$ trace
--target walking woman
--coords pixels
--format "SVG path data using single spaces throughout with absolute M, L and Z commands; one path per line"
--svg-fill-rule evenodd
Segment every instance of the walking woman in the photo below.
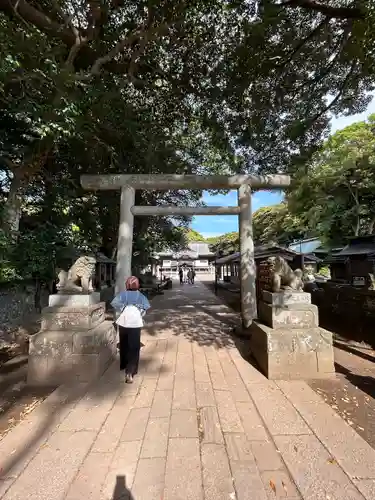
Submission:
M 148 299 L 139 291 L 139 279 L 132 275 L 126 282 L 126 291 L 120 292 L 113 300 L 111 304 L 115 311 L 120 313 L 116 323 L 119 329 L 120 370 L 125 370 L 126 382 L 133 383 L 133 377 L 137 374 L 139 365 L 141 328 L 143 327 L 143 317 L 150 306 Z

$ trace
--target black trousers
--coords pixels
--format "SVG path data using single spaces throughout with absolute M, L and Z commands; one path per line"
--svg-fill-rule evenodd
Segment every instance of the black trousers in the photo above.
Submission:
M 128 374 L 133 375 L 137 374 L 138 370 L 139 361 L 140 353 L 140 342 L 141 328 L 127 328 L 119 326 L 119 340 L 120 362 L 120 370 L 124 370 Z

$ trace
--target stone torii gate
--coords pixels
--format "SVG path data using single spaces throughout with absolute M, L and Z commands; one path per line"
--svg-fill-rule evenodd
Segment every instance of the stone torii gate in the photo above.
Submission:
M 92 191 L 121 189 L 120 215 L 117 256 L 116 279 L 116 293 L 124 289 L 126 278 L 131 275 L 131 269 L 134 216 L 213 215 L 231 215 L 238 214 L 239 218 L 240 252 L 240 270 L 241 312 L 243 327 L 248 328 L 251 324 L 253 319 L 257 317 L 256 288 L 256 274 L 252 225 L 251 188 L 281 189 L 290 186 L 290 177 L 285 175 L 273 175 L 261 176 L 241 174 L 230 176 L 221 175 L 209 176 L 161 174 L 143 174 L 135 175 L 117 174 L 115 175 L 81 175 L 81 183 L 83 188 Z M 134 206 L 136 189 L 153 190 L 199 189 L 203 190 L 216 189 L 238 189 L 238 206 L 230 207 L 220 207 L 216 206 L 200 207 L 154 206 Z

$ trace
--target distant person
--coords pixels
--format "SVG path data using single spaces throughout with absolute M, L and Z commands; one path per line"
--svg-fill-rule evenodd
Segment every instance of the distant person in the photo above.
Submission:
M 191 284 L 194 284 L 195 280 L 196 273 L 194 269 L 191 269 Z
M 187 275 L 189 285 L 190 284 L 192 284 L 192 271 L 193 270 L 189 269 Z
M 180 284 L 183 284 L 183 271 L 181 267 L 179 270 L 179 274 Z
M 139 291 L 140 285 L 137 277 L 132 276 L 126 280 L 126 291 L 120 292 L 113 300 L 111 304 L 115 311 L 121 313 L 116 321 L 119 331 L 120 370 L 125 370 L 126 383 L 133 383 L 133 377 L 137 374 L 138 370 L 141 343 L 140 339 L 141 335 L 141 329 L 143 326 L 143 317 L 150 306 L 148 299 Z

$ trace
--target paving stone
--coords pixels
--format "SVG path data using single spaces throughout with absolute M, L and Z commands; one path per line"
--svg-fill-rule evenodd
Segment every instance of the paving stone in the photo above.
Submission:
M 255 462 L 250 443 L 247 439 L 245 434 L 224 434 L 225 442 L 229 459 L 237 461 L 251 461 L 255 466 Z
M 69 489 L 66 498 L 63 500 L 80 500 L 84 498 L 87 499 L 96 497 L 100 491 L 105 481 L 112 458 L 112 453 L 96 453 L 90 452 L 84 461 L 78 472 L 78 473 Z
M 296 402 L 296 405 L 301 414 L 314 432 L 348 475 L 353 478 L 375 479 L 375 450 L 365 441 L 328 405 L 324 403 L 306 402 Z
M 204 352 L 200 349 L 199 353 L 193 352 L 194 375 L 196 382 L 202 382 L 211 383 L 210 375 L 209 372 L 206 358 Z
M 139 393 L 136 397 L 133 406 L 134 408 L 151 407 L 153 401 L 155 390 L 156 390 L 157 380 L 156 378 L 150 378 L 148 379 L 144 379 L 139 391 Z
M 165 472 L 165 458 L 150 458 L 148 459 L 140 459 L 138 463 L 137 469 L 132 489 L 132 494 L 135 500 L 161 500 L 164 488 Z
M 374 500 L 375 498 L 375 480 L 373 479 L 369 479 L 367 480 L 363 479 L 361 480 L 355 480 L 354 483 L 362 494 L 366 500 Z
M 350 481 L 348 477 L 331 456 L 316 436 L 313 435 L 275 436 L 276 445 L 280 451 L 290 473 L 304 500 L 327 500 L 327 498 L 342 500 L 363 500 L 362 496 L 357 489 Z
M 57 432 L 51 436 L 48 442 L 37 454 L 28 465 L 24 472 L 19 476 L 18 480 L 14 483 L 3 497 L 3 500 L 48 500 L 52 499 L 57 500 L 63 499 L 69 486 L 77 472 L 89 450 L 95 438 L 95 433 L 82 431 L 73 433 L 65 432 Z M 48 473 L 45 472 L 47 467 Z
M 198 429 L 197 412 L 193 410 L 173 410 L 171 417 L 170 426 L 170 431 L 169 433 L 171 438 L 198 438 Z
M 207 406 L 216 406 L 216 403 L 212 386 L 210 382 L 202 382 L 196 381 L 196 391 L 197 405 L 198 407 Z
M 276 384 L 288 398 L 295 405 L 296 402 L 319 402 L 321 403 L 325 401 L 308 385 L 303 381 L 277 381 Z
M 284 465 L 282 461 L 280 452 L 278 452 L 274 444 L 270 442 L 266 441 L 252 441 L 250 444 L 253 455 L 254 455 L 257 466 L 260 471 L 270 471 L 282 469 Z
M 224 446 L 216 444 L 203 444 L 201 448 L 203 473 L 203 481 L 205 500 L 227 500 L 231 498 L 235 498 L 235 492 L 232 480 L 232 475 L 229 466 L 228 458 Z
M 51 417 L 41 417 L 38 426 L 38 421 L 34 419 L 27 419 L 21 422 L 0 441 L 0 477 L 2 480 L 13 479 L 19 476 L 36 454 L 39 448 L 45 445 L 51 433 L 55 428 L 58 423 L 58 419 L 52 414 Z
M 226 376 L 228 387 L 232 395 L 234 401 L 237 402 L 247 402 L 251 401 L 251 399 L 248 391 L 245 385 L 242 381 L 237 381 L 237 379 L 228 379 Z
M 229 390 L 225 378 L 220 362 L 216 355 L 214 356 L 216 357 L 207 359 L 208 366 L 212 385 L 215 390 Z
M 248 500 L 252 499 L 257 500 L 267 500 L 266 492 L 258 471 L 252 464 L 248 462 L 235 461 L 231 463 L 232 475 L 237 495 L 235 498 L 238 500 Z
M 171 411 L 172 400 L 172 396 L 173 392 L 171 391 L 156 391 L 154 397 L 151 409 L 150 418 L 166 417 L 170 417 Z
M 239 433 L 244 431 L 241 420 L 232 397 L 231 392 L 223 391 L 215 391 L 215 396 L 217 403 L 218 410 L 221 427 L 223 432 L 230 432 Z
M 297 411 L 278 387 L 272 382 L 267 384 L 254 384 L 251 389 L 251 395 L 260 414 L 264 420 L 269 432 L 273 435 L 308 434 L 312 433 L 310 429 Z
M 107 403 L 102 405 L 98 402 L 92 407 L 86 406 L 84 407 L 80 405 L 73 409 L 60 425 L 59 430 L 63 432 L 74 432 L 88 430 L 99 431 L 109 414 L 114 403 L 109 404 Z M 94 407 L 96 411 L 92 411 Z
M 174 383 L 174 368 L 172 373 L 172 371 L 164 371 L 164 364 L 160 373 L 157 385 L 157 391 L 164 391 L 169 390 L 173 391 Z
M 202 442 L 206 444 L 210 443 L 223 444 L 224 440 L 220 424 L 218 413 L 216 407 L 202 407 L 199 412 L 200 420 L 200 424 L 202 431 L 202 436 L 201 438 Z
M 168 452 L 166 470 L 165 489 L 164 491 L 163 500 L 203 500 L 202 479 L 200 455 L 199 444 L 198 439 L 169 439 Z
M 126 485 L 127 488 L 131 488 L 133 483 L 139 457 L 142 444 L 142 441 L 129 441 L 120 443 L 113 457 L 102 491 L 101 500 L 116 500 L 113 495 L 116 484 L 120 479 L 122 483 Z
M 166 457 L 167 453 L 168 434 L 169 428 L 169 418 L 160 418 L 152 419 L 150 416 L 146 430 L 141 452 L 141 458 L 147 458 Z
M 99 452 L 103 453 L 108 452 L 113 452 L 117 446 L 119 442 L 127 419 L 130 413 L 133 401 L 134 401 L 134 396 L 128 396 L 118 399 L 116 402 L 103 425 L 94 443 L 92 450 L 94 452 Z
M 209 350 L 205 349 L 206 351 L 206 358 L 210 374 L 211 373 L 219 373 L 223 374 L 223 372 L 220 361 L 219 357 L 218 357 L 216 349 L 215 349 L 211 347 Z
M 246 385 L 250 385 L 260 383 L 266 383 L 267 379 L 258 369 L 253 366 L 247 361 L 244 360 L 238 351 L 231 350 L 229 353 L 232 359 L 240 374 L 242 379 Z
M 8 489 L 9 489 L 15 480 L 16 479 L 7 479 L 3 480 L 0 480 L 0 498 L 3 498 Z
M 144 436 L 148 421 L 150 410 L 150 408 L 136 408 L 131 410 L 125 425 L 121 436 L 120 441 L 133 441 L 142 440 Z
M 218 371 L 216 372 L 210 372 L 210 376 L 212 385 L 215 390 L 229 390 L 228 386 L 223 373 L 222 371 Z
M 183 354 L 179 353 L 177 354 L 176 365 L 175 376 L 178 377 L 184 377 L 193 379 L 194 378 L 194 374 L 193 359 L 192 354 Z
M 174 390 L 173 395 L 172 408 L 175 409 L 196 410 L 195 384 L 193 379 L 185 378 L 175 378 Z
M 261 475 L 269 500 L 290 499 L 290 500 L 294 499 L 298 500 L 302 498 L 301 497 L 296 487 L 290 478 L 287 472 L 279 470 L 277 471 L 268 471 L 261 473 Z
M 255 440 L 265 441 L 270 440 L 262 421 L 253 403 L 251 402 L 246 403 L 238 402 L 236 406 L 241 419 L 243 428 L 247 437 L 251 441 L 257 441 Z
M 161 369 L 163 362 L 163 356 L 159 355 L 155 355 L 147 362 L 147 366 L 145 368 L 143 376 L 144 376 L 144 379 L 150 379 L 154 378 L 158 379 L 160 374 Z
M 139 392 L 143 382 L 143 376 L 139 374 L 136 375 L 133 380 L 133 384 L 126 384 L 125 381 L 125 376 L 124 372 L 120 372 L 123 379 L 123 386 L 120 391 L 119 396 L 119 398 L 123 398 L 123 397 L 127 398 L 130 396 L 136 396 Z

